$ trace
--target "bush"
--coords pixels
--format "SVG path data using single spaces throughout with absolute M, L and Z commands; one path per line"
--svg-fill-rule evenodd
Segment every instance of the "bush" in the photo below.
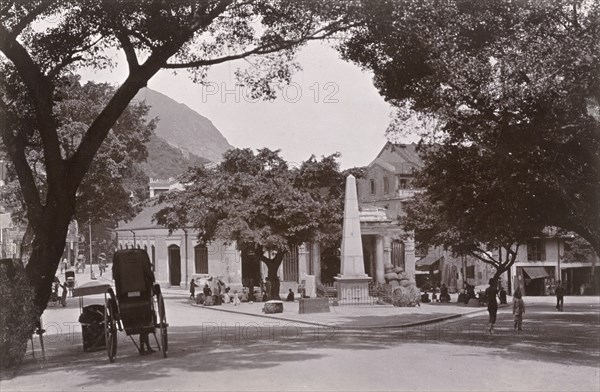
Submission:
M 0 266 L 0 311 L 0 368 L 4 369 L 15 366 L 21 363 L 27 348 L 27 344 L 36 325 L 35 309 L 33 303 L 34 293 L 25 274 L 25 270 L 18 261 L 9 261 L 17 264 L 15 268 L 4 261 Z

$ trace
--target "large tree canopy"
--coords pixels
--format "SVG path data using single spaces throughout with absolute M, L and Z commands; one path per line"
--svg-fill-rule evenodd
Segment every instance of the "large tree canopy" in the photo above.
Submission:
M 436 150 L 434 159 L 429 158 L 430 152 L 423 155 L 427 163 L 417 176 L 417 186 L 425 188 L 425 192 L 418 195 L 407 204 L 406 215 L 402 220 L 405 230 L 414 232 L 417 243 L 424 250 L 436 245 L 451 250 L 456 254 L 472 256 L 495 267 L 497 278 L 515 262 L 519 246 L 534 237 L 542 235 L 544 226 L 539 220 L 521 209 L 525 206 L 537 209 L 537 202 L 528 194 L 520 194 L 514 190 L 520 180 L 508 166 L 499 174 L 495 167 L 495 157 L 484 154 L 477 146 L 465 147 L 448 145 L 438 147 L 446 150 L 443 156 Z M 506 185 L 512 182 L 516 183 L 514 187 Z
M 2 122 L 0 132 L 1 138 L 15 170 L 26 206 L 27 220 L 33 232 L 33 239 L 26 269 L 35 291 L 36 308 L 41 312 L 45 309 L 54 275 L 64 247 L 67 227 L 76 210 L 77 195 L 100 147 L 135 95 L 161 69 L 190 69 L 194 80 L 201 83 L 209 66 L 237 59 L 250 59 L 250 71 L 238 71 L 240 79 L 250 87 L 255 96 L 273 98 L 278 83 L 288 82 L 293 68 L 292 56 L 298 46 L 310 40 L 326 38 L 352 25 L 352 3 L 279 0 L 234 1 L 230 0 L 175 0 L 171 1 L 131 0 L 39 0 L 34 1 L 4 1 L 0 7 L 0 45 L 3 80 L 10 81 L 9 86 L 21 86 L 26 102 L 15 101 L 3 92 L 0 102 L 0 117 L 18 117 L 22 110 L 30 110 L 32 122 L 24 122 L 15 127 L 6 125 L 17 121 Z M 109 99 L 102 101 L 102 109 L 83 130 L 82 136 L 70 155 L 63 156 L 58 129 L 65 125 L 57 115 L 60 98 L 58 87 L 63 78 L 83 66 L 101 68 L 113 66 L 111 54 L 114 49 L 121 51 L 130 72 Z M 42 192 L 35 180 L 34 170 L 27 159 L 27 150 L 32 138 L 39 138 L 43 153 L 39 161 L 46 176 L 46 187 Z
M 399 120 L 425 117 L 433 127 L 420 127 L 429 145 L 423 144 L 426 166 L 433 168 L 426 173 L 427 196 L 435 208 L 456 219 L 477 217 L 477 227 L 499 225 L 519 241 L 528 233 L 512 218 L 516 213 L 524 224 L 538 226 L 552 225 L 577 232 L 600 252 L 600 3 L 590 0 L 528 0 L 522 1 L 494 0 L 486 1 L 466 0 L 414 2 L 407 0 L 365 2 L 366 21 L 340 48 L 345 57 L 374 72 L 374 81 L 383 96 L 398 108 Z M 489 239 L 488 230 L 478 231 L 482 243 Z M 399 121 L 395 125 L 410 126 L 411 122 Z
M 225 153 L 222 163 L 212 169 L 201 167 L 192 169 L 180 179 L 186 185 L 184 190 L 161 195 L 161 200 L 166 206 L 156 216 L 158 223 L 164 225 L 172 230 L 183 227 L 191 227 L 198 231 L 198 239 L 205 243 L 216 240 L 235 242 L 240 251 L 249 251 L 268 266 L 268 276 L 272 283 L 271 298 L 279 298 L 279 288 L 277 272 L 285 254 L 293 247 L 317 240 L 326 243 L 339 243 L 343 213 L 344 174 L 340 172 L 335 155 L 316 160 L 313 156 L 298 168 L 290 168 L 277 152 L 262 148 L 256 154 L 248 149 L 234 149 Z
M 74 218 L 80 222 L 107 223 L 111 225 L 118 221 L 132 218 L 136 211 L 132 202 L 144 200 L 147 196 L 148 177 L 136 166 L 147 158 L 146 144 L 154 127 L 154 120 L 146 120 L 148 109 L 143 103 L 129 105 L 112 128 L 78 189 L 76 197 L 76 206 Z M 115 88 L 107 84 L 88 83 L 81 85 L 77 77 L 64 78 L 58 89 L 61 100 L 56 103 L 56 115 L 61 125 L 57 130 L 59 139 L 62 157 L 67 158 L 73 154 L 89 125 L 102 109 L 104 104 L 114 93 Z M 0 199 L 4 205 L 11 206 L 13 220 L 28 222 L 25 218 L 27 208 L 12 166 L 8 165 L 11 169 L 8 184 L 0 190 Z M 29 166 L 33 168 L 37 188 L 43 193 L 48 192 L 46 174 L 43 168 L 43 146 L 37 134 L 29 140 L 26 152 Z M 18 119 L 13 118 L 17 123 L 9 125 L 16 129 L 20 124 L 34 122 L 34 120 L 25 116 L 33 114 L 25 109 Z M 26 246 L 30 238 L 31 231 L 27 230 L 27 234 L 22 243 Z M 7 118 L 4 123 L 6 127 L 11 119 Z M 4 146 L 0 143 L 0 151 L 4 151 Z M 13 99 L 24 99 L 16 95 Z M 5 98 L 9 94 L 5 88 Z

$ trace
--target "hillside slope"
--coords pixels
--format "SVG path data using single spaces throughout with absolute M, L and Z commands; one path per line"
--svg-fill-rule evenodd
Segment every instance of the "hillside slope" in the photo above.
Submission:
M 214 161 L 220 161 L 223 153 L 229 149 L 233 148 L 210 120 L 191 109 L 187 106 L 177 102 L 163 94 L 145 87 L 138 93 L 134 99 L 144 102 L 150 106 L 149 117 L 159 117 L 155 133 L 158 137 L 163 139 L 170 144 L 199 157 Z

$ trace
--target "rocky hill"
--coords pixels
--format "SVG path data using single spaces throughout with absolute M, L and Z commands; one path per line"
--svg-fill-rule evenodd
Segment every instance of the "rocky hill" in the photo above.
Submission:
M 179 103 L 163 94 L 147 88 L 143 88 L 134 99 L 145 102 L 150 107 L 149 114 L 150 118 L 159 117 L 155 133 L 158 138 L 162 139 L 172 146 L 181 150 L 183 157 L 190 153 L 198 157 L 213 161 L 219 161 L 226 150 L 233 148 L 210 120 L 202 116 L 184 104 Z
M 155 135 L 152 135 L 147 145 L 148 153 L 148 160 L 140 165 L 141 170 L 150 178 L 167 178 L 176 177 L 183 173 L 188 167 L 211 162 L 208 159 L 199 157 L 190 153 L 185 156 L 180 149 L 171 145 L 163 139 Z

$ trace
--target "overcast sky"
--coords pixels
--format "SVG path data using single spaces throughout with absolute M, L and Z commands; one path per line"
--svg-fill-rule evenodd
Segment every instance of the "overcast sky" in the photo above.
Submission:
M 390 121 L 391 107 L 379 95 L 372 83 L 372 74 L 362 71 L 355 65 L 342 61 L 336 51 L 321 43 L 313 42 L 301 50 L 297 58 L 303 70 L 295 74 L 292 85 L 274 102 L 253 102 L 239 89 L 235 92 L 235 69 L 246 64 L 232 62 L 213 67 L 207 76 L 212 85 L 205 87 L 193 83 L 185 72 L 180 72 L 176 75 L 169 71 L 162 71 L 149 81 L 148 86 L 191 108 L 209 119 L 234 147 L 281 149 L 283 158 L 291 162 L 305 161 L 312 153 L 319 157 L 340 151 L 342 168 L 369 165 L 386 142 L 384 133 Z M 126 78 L 125 63 L 121 60 L 118 67 L 109 72 L 83 72 L 82 79 L 120 83 Z

